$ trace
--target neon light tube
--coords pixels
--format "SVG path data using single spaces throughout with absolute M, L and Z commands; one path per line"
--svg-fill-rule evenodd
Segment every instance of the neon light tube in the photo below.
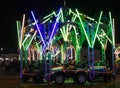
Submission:
M 98 21 L 97 26 L 95 33 L 94 40 L 93 38 L 92 49 L 94 46 L 95 42 L 98 31 L 100 23 L 100 22 L 102 15 L 103 11 L 101 11 L 100 16 Z
M 23 41 L 22 44 L 23 46 L 24 44 L 28 38 L 29 36 L 29 34 L 27 34 L 27 35 Z
M 112 26 L 113 30 L 112 33 L 113 43 L 114 49 L 115 47 L 115 22 L 113 18 L 113 28 Z
M 72 11 L 70 12 L 74 15 L 77 15 Z
M 38 25 L 35 17 L 33 11 L 31 11 L 31 13 L 35 22 L 37 28 L 40 35 L 44 45 L 45 47 L 46 45 L 42 35 Z
M 79 17 L 79 13 L 77 9 L 76 8 L 77 15 L 79 19 L 83 30 L 87 40 L 90 47 L 91 47 L 90 41 L 85 30 L 83 23 L 80 16 Z
M 21 31 L 20 44 L 20 50 L 22 46 L 22 43 L 23 31 L 25 20 L 25 14 L 23 15 L 22 26 Z
M 20 33 L 19 28 L 19 23 L 20 22 L 16 21 L 17 28 L 18 40 L 18 44 L 20 49 L 20 37 L 19 34 L 20 36 L 19 31 Z
M 67 28 L 66 32 L 64 28 L 64 41 L 67 41 L 68 39 L 68 28 L 69 24 L 67 24 L 67 26 L 66 30 Z M 76 19 L 76 14 L 75 17 L 72 17 L 72 21 L 73 23 Z M 71 29 L 73 25 L 70 25 L 69 29 L 71 30 Z M 68 21 L 69 23 L 69 20 Z
M 101 42 L 99 36 L 97 34 L 97 37 L 102 47 L 104 47 L 103 43 Z
M 63 26 L 63 30 L 60 31 L 64 34 L 63 36 L 65 42 L 66 38 L 65 40 L 65 26 Z M 61 21 L 64 22 L 63 11 L 62 9 L 61 14 Z
M 56 15 L 55 11 L 54 10 L 53 13 L 55 17 Z
M 69 9 L 69 16 L 71 13 L 71 9 Z
M 47 19 L 42 22 L 43 24 L 50 20 L 52 18 L 49 18 Z
M 106 35 L 104 36 L 108 39 L 111 44 L 112 44 L 112 42 L 108 36 L 107 36 L 103 30 L 101 31 Z
M 53 28 L 52 33 L 50 37 L 48 43 L 48 47 L 50 43 L 53 36 L 53 34 L 55 30 L 58 20 L 59 22 L 60 17 L 61 16 L 59 16 L 62 10 L 60 7 L 59 13 L 57 15 L 56 21 Z
M 113 23 L 112 24 L 112 19 L 111 12 L 109 12 L 110 24 L 112 35 L 112 43 L 114 47 L 115 45 L 114 34 L 114 30 L 112 25 Z
M 65 35 L 60 27 L 60 30 L 64 40 L 65 42 L 65 36 L 63 35 Z
M 73 26 L 75 33 L 76 42 L 78 47 L 75 48 L 80 48 L 77 36 L 77 34 L 75 26 Z
M 34 24 L 38 23 L 38 19 L 37 21 L 32 23 L 27 26 L 29 26 L 36 25 Z
M 33 39 L 37 32 L 38 31 L 35 31 L 27 47 L 26 50 L 28 49 Z
M 42 19 L 44 19 L 48 18 L 54 14 L 53 12 L 50 14 L 49 14 Z
M 77 15 L 74 16 L 76 17 L 72 17 L 72 22 L 75 22 Z
M 68 40 L 68 28 L 69 24 L 67 24 L 66 31 L 66 36 L 65 37 L 67 42 Z

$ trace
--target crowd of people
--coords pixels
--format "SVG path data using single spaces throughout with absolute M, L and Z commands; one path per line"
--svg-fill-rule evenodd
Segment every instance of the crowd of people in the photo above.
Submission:
M 11 60 L 13 61 L 9 60 L 4 60 L 6 59 L 0 61 L 0 71 L 2 72 L 6 72 L 4 73 L 10 74 L 12 72 L 18 73 L 20 69 L 20 61 L 16 59 Z

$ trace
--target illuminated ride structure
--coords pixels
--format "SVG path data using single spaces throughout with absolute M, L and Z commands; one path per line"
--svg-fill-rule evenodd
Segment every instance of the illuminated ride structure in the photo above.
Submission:
M 108 18 L 104 16 L 103 15 L 103 11 L 101 11 L 99 16 L 95 19 L 81 13 L 76 9 L 64 8 L 60 8 L 60 9 L 56 11 L 52 11 L 49 15 L 46 16 L 41 19 L 36 19 L 36 17 L 32 10 L 30 18 L 31 17 L 28 23 L 26 23 L 26 17 L 24 13 L 22 21 L 16 21 L 17 25 L 17 29 L 19 45 L 19 49 L 21 65 L 20 77 L 22 77 L 22 70 L 30 64 L 31 64 L 36 61 L 40 62 L 40 63 L 44 61 L 46 64 L 44 70 L 45 68 L 45 74 L 47 74 L 47 70 L 48 70 L 58 65 L 62 65 L 66 63 L 69 63 L 69 60 L 74 59 L 78 65 L 83 59 L 81 56 L 81 51 L 83 47 L 86 47 L 88 52 L 87 53 L 88 69 L 91 70 L 90 78 L 94 78 L 95 74 L 95 69 L 97 68 L 93 65 L 97 64 L 95 63 L 96 59 L 94 56 L 95 56 L 95 52 L 94 50 L 99 47 L 99 49 L 101 52 L 101 59 L 99 59 L 104 67 L 106 64 L 107 59 L 106 57 L 106 53 L 105 53 L 107 46 L 108 42 L 112 46 L 111 50 L 112 54 L 112 59 L 111 57 L 112 62 L 112 66 L 114 69 L 114 49 L 115 45 L 114 34 L 114 20 L 111 16 L 111 12 L 108 13 Z M 50 62 L 49 67 L 51 68 L 47 68 L 47 62 Z M 99 62 L 96 66 L 100 66 Z
M 117 65 L 117 72 L 119 75 L 120 71 L 120 45 L 118 44 L 116 44 L 115 53 L 115 61 Z

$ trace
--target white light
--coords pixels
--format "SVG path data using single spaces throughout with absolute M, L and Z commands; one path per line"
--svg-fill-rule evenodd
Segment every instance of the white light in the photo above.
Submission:
M 4 48 L 1 48 L 1 52 L 3 49 Z
M 7 58 L 5 58 L 5 60 L 10 60 Z

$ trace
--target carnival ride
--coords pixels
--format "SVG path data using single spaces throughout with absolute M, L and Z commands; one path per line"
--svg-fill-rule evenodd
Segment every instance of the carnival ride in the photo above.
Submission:
M 119 75 L 120 71 L 120 45 L 118 44 L 116 44 L 115 55 L 115 62 L 117 66 L 117 72 Z
M 63 7 L 58 10 L 54 11 L 53 11 L 48 15 L 44 17 L 41 19 L 36 19 L 36 17 L 33 11 L 31 11 L 31 15 L 30 19 L 28 23 L 24 23 L 27 21 L 25 21 L 26 16 L 24 13 L 22 21 L 16 21 L 19 45 L 19 49 L 21 65 L 20 75 L 21 79 L 23 75 L 23 69 L 27 67 L 29 64 L 33 64 L 36 61 L 40 62 L 38 63 L 45 62 L 44 67 L 45 75 L 50 73 L 52 68 L 57 66 L 61 66 L 64 64 L 69 63 L 69 60 L 74 59 L 76 62 L 76 64 L 81 64 L 79 63 L 83 60 L 81 57 L 81 48 L 86 47 L 88 51 L 87 58 L 88 63 L 87 67 L 91 74 L 89 75 L 90 79 L 94 79 L 95 75 L 95 71 L 96 69 L 94 65 L 95 65 L 96 58 L 94 58 L 95 53 L 94 51 L 97 46 L 101 52 L 101 59 L 98 60 L 100 60 L 102 64 L 101 63 L 102 66 L 106 66 L 106 64 L 107 60 L 105 50 L 106 52 L 107 45 L 109 42 L 112 47 L 111 51 L 112 53 L 112 58 L 111 56 L 113 70 L 114 68 L 114 51 L 115 47 L 114 30 L 114 20 L 111 15 L 111 12 L 108 13 L 108 18 L 107 16 L 103 16 L 103 11 L 101 11 L 99 16 L 95 19 L 79 12 L 78 9 L 74 9 Z M 107 74 L 105 72 L 112 74 L 114 70 L 108 72 L 107 70 L 103 73 Z M 97 63 L 97 71 L 99 67 L 100 67 L 100 63 Z M 49 69 L 47 66 L 47 62 L 49 62 Z

